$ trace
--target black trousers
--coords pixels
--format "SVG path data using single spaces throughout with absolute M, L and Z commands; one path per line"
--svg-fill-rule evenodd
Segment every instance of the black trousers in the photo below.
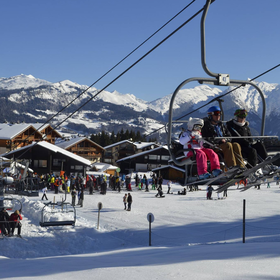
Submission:
M 1 221 L 0 226 L 2 234 L 4 234 L 4 235 L 8 233 L 9 235 L 10 233 L 10 226 L 9 222 L 7 222 Z
M 13 235 L 15 228 L 18 228 L 18 235 L 22 234 L 21 233 L 21 223 L 17 222 L 11 222 L 11 232 Z
M 267 155 L 267 152 L 265 147 L 263 144 L 263 143 L 258 141 L 258 142 L 247 147 L 243 146 L 241 147 L 242 149 L 242 154 L 244 158 L 246 158 L 251 166 L 256 166 L 259 161 L 266 159 Z M 259 155 L 260 159 L 258 157 Z

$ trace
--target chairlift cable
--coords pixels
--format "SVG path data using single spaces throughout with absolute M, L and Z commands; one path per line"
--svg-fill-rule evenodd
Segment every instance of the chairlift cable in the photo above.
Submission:
M 52 120 L 64 110 L 72 104 L 85 93 L 91 88 L 98 82 L 113 70 L 119 65 L 126 59 L 142 46 L 149 40 L 154 36 L 167 25 L 178 16 L 192 4 L 197 0 L 194 0 L 186 6 L 174 16 L 164 24 L 151 35 L 127 55 L 117 63 L 94 82 L 83 91 L 79 94 L 71 101 L 65 106 L 61 109 L 55 114 L 46 121 L 36 130 L 25 139 L 26 140 L 28 139 L 37 132 L 45 125 L 47 124 Z M 15 147 L 15 148 L 19 146 L 19 144 Z
M 93 96 L 90 98 L 83 104 L 77 109 L 64 119 L 51 130 L 47 133 L 49 134 L 77 112 L 91 101 L 96 97 L 104 90 L 109 86 L 112 84 L 122 76 L 136 65 L 147 56 L 157 48 L 163 43 L 177 32 L 188 23 L 201 13 L 204 9 L 204 7 L 203 7 L 173 31 L 146 53 L 135 62 L 132 64 L 125 70 L 110 82 L 100 90 Z M 30 148 L 23 152 L 18 158 L 22 157 L 25 153 L 31 149 L 31 147 Z M 39 143 L 37 141 L 32 147 L 34 147 L 34 146 Z

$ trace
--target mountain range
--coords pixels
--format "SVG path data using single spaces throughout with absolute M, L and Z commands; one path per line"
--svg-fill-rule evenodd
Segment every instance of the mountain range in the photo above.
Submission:
M 0 78 L 0 97 L 1 101 L 0 114 L 0 122 L 7 122 L 11 123 L 20 122 L 32 123 L 37 122 L 47 122 L 61 132 L 72 132 L 85 135 L 101 132 L 103 130 L 109 132 L 116 132 L 122 129 L 135 130 L 157 138 L 161 142 L 166 142 L 166 131 L 162 129 L 154 135 L 150 133 L 161 128 L 168 122 L 169 106 L 172 93 L 150 102 L 138 98 L 132 94 L 122 94 L 116 91 L 112 92 L 104 91 L 98 94 L 98 89 L 75 83 L 68 80 L 53 83 L 27 75 L 22 75 L 6 78 Z M 203 117 L 207 115 L 207 109 L 213 105 L 219 105 L 216 101 L 202 108 L 201 107 L 214 98 L 234 89 L 233 87 L 225 87 L 221 88 L 207 85 L 200 85 L 193 88 L 182 89 L 177 95 L 173 107 L 173 114 L 174 118 L 180 117 L 200 107 L 200 109 L 190 116 L 195 117 Z M 238 108 L 246 108 L 249 112 L 248 119 L 251 127 L 255 133 L 260 132 L 262 109 L 262 99 L 254 87 L 247 85 L 230 93 L 223 98 L 224 120 L 232 119 L 234 111 Z M 280 128 L 277 124 L 280 120 L 278 109 L 280 102 L 280 85 L 263 82 L 255 82 L 264 93 L 266 104 L 266 114 L 265 135 L 280 135 Z M 61 113 L 55 116 L 64 106 L 68 106 Z

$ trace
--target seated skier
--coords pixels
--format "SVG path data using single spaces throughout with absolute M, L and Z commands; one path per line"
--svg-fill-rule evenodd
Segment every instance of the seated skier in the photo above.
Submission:
M 218 156 L 212 149 L 206 148 L 203 147 L 203 140 L 201 134 L 201 130 L 204 124 L 204 120 L 197 118 L 191 118 L 190 116 L 187 127 L 187 130 L 182 133 L 180 137 L 179 142 L 183 145 L 185 149 L 194 149 L 196 153 L 197 169 L 198 174 L 200 179 L 205 179 L 210 178 L 211 174 L 207 172 L 207 159 L 211 160 L 210 161 L 212 174 L 215 177 L 219 175 L 222 171 L 220 168 L 220 164 Z M 188 151 L 184 153 L 188 157 L 194 156 L 192 151 Z
M 185 187 L 182 191 L 178 191 L 178 195 L 186 195 L 186 189 Z
M 228 129 L 233 136 L 242 136 L 235 141 L 241 145 L 242 155 L 247 158 L 248 162 L 251 167 L 256 166 L 260 162 L 268 157 L 266 149 L 264 145 L 261 141 L 256 141 L 251 138 L 241 138 L 241 137 L 252 136 L 249 125 L 249 123 L 246 119 L 248 112 L 244 109 L 237 109 L 234 114 L 234 118 L 226 123 Z M 269 165 L 264 167 L 262 171 L 259 169 L 256 175 L 261 175 L 261 173 L 268 173 L 271 171 L 276 171 L 278 168 L 278 166 L 273 165 Z
M 204 125 L 201 131 L 203 137 L 209 142 L 218 146 L 222 151 L 225 163 L 228 169 L 229 168 L 234 166 L 238 166 L 243 169 L 245 166 L 242 156 L 241 147 L 236 141 L 232 141 L 227 137 L 231 136 L 230 132 L 220 119 L 221 117 L 221 110 L 219 106 L 213 106 L 208 109 L 207 114 L 208 112 L 208 117 L 204 118 Z M 225 137 L 222 139 L 218 139 L 214 140 L 214 137 Z
M 160 197 L 165 197 L 163 194 L 162 188 L 160 185 L 157 189 L 158 193 L 154 196 L 157 197 L 159 196 Z

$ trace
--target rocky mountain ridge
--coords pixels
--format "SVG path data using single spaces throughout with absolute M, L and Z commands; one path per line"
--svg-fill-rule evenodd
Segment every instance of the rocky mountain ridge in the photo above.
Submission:
M 110 132 L 114 130 L 116 132 L 122 129 L 134 129 L 144 133 L 149 134 L 163 126 L 168 120 L 169 104 L 172 93 L 154 101 L 148 102 L 138 98 L 131 94 L 122 94 L 116 91 L 112 92 L 104 91 L 100 93 L 84 106 L 83 105 L 97 93 L 98 89 L 75 83 L 68 80 L 54 83 L 35 78 L 31 75 L 20 75 L 8 78 L 0 78 L 0 97 L 2 105 L 0 109 L 0 122 L 46 122 L 65 106 L 71 103 L 68 107 L 50 121 L 53 126 L 60 124 L 59 129 L 67 131 L 72 131 L 86 135 L 99 132 L 103 130 Z M 231 119 L 236 108 L 246 108 L 250 112 L 248 118 L 253 129 L 260 132 L 260 127 L 262 112 L 262 100 L 255 88 L 247 85 L 235 91 L 224 97 L 223 107 L 225 114 L 225 120 Z M 200 107 L 215 98 L 233 89 L 232 87 L 219 88 L 206 85 L 200 85 L 193 88 L 183 89 L 178 93 L 174 105 L 174 117 L 179 117 Z M 270 135 L 280 135 L 280 128 L 277 124 L 280 119 L 278 109 L 280 102 L 280 85 L 263 82 L 256 83 L 262 90 L 265 96 L 266 104 L 266 127 L 265 134 Z M 191 116 L 204 117 L 209 106 L 219 104 L 215 102 L 205 107 L 200 109 Z M 161 141 L 165 141 L 165 131 L 163 128 L 158 135 Z

